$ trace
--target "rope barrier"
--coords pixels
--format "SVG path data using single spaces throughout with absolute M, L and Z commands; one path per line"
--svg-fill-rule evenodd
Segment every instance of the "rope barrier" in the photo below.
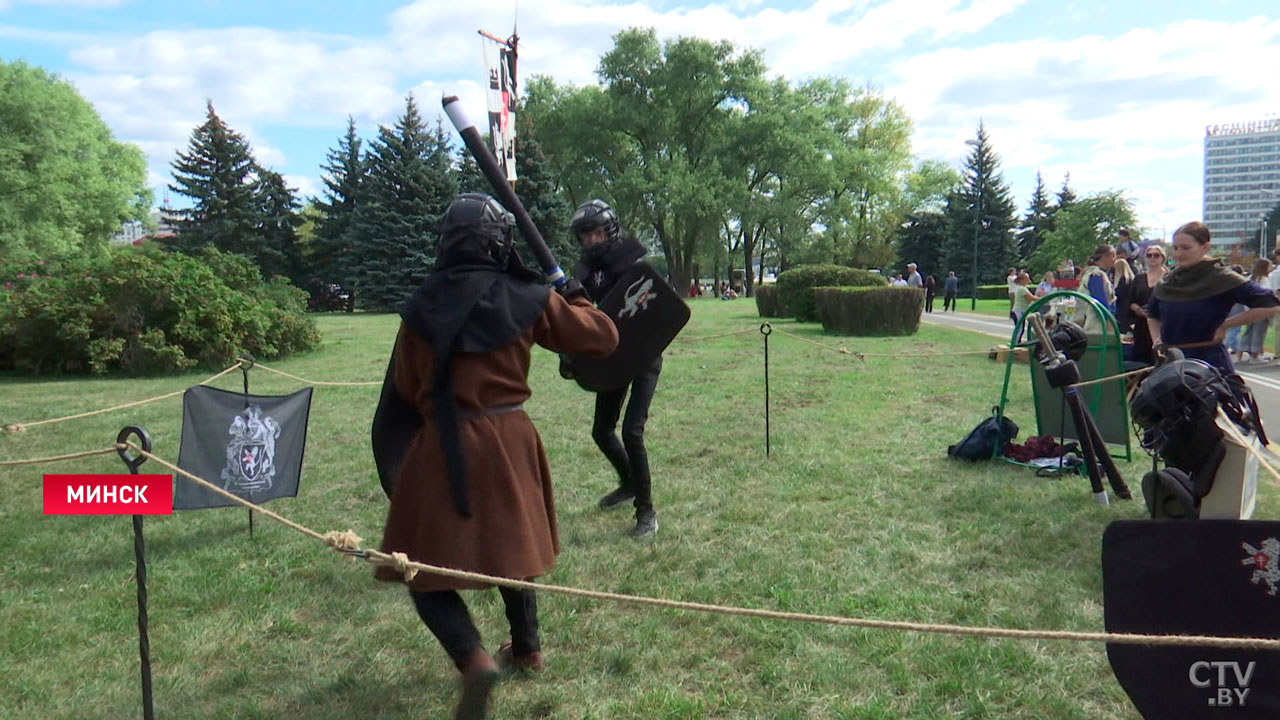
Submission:
M 275 369 L 266 366 L 259 362 L 255 361 L 253 367 L 273 373 L 307 384 L 321 386 L 363 386 L 382 385 L 384 381 L 370 381 L 350 382 L 328 381 L 320 381 L 310 380 Z
M 1154 369 L 1151 367 L 1147 367 L 1121 374 L 1109 376 L 1092 380 L 1075 383 L 1070 387 L 1082 387 L 1127 378 L 1133 376 L 1145 374 L 1150 372 Z
M 4 431 L 13 433 L 24 432 L 27 428 L 77 419 L 137 406 L 181 395 L 187 390 L 185 389 L 146 399 L 107 408 L 62 417 L 23 423 L 8 424 L 4 426 Z M 237 363 L 197 384 L 205 385 L 241 367 L 241 363 Z
M 1239 431 L 1220 404 L 1217 409 L 1218 417 L 1224 421 L 1225 431 L 1232 439 L 1247 449 L 1258 461 L 1260 466 L 1264 468 L 1280 485 L 1280 473 L 1274 468 L 1266 457 L 1250 442 Z
M 697 342 L 742 334 L 756 332 L 756 328 L 749 328 L 743 330 L 730 332 L 707 336 L 688 338 L 680 338 L 682 342 Z
M 393 567 L 409 581 L 420 571 L 493 585 L 540 591 L 654 607 L 766 619 L 963 636 L 1115 643 L 1122 644 L 1280 650 L 1280 639 L 1248 637 L 1224 637 L 1189 635 L 1159 635 L 1094 632 L 1026 630 L 1005 628 L 881 620 L 777 611 L 669 600 L 516 580 L 431 565 L 411 560 L 402 552 L 385 553 L 360 547 L 362 539 L 351 530 L 318 533 L 230 493 L 128 442 L 128 447 L 206 488 L 324 543 L 338 552 L 365 560 L 373 565 Z
M 62 455 L 24 460 L 10 461 L 0 461 L 0 467 L 8 467 L 61 461 L 114 453 L 125 448 L 125 444 L 117 444 L 112 447 L 98 450 L 87 451 Z

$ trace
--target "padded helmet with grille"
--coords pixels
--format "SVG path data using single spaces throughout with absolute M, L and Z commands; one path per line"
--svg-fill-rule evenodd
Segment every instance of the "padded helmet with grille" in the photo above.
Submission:
M 604 228 L 606 237 L 605 245 L 612 244 L 618 240 L 620 233 L 620 227 L 617 215 L 613 209 L 601 199 L 594 199 L 580 205 L 572 216 L 570 226 L 574 236 L 580 240 L 582 235 L 598 228 Z
M 514 216 L 492 197 L 481 193 L 467 193 L 458 196 L 447 208 L 442 219 L 440 243 L 437 254 L 437 266 L 456 264 L 461 262 L 482 260 L 486 256 L 505 268 L 511 253 L 515 226 Z

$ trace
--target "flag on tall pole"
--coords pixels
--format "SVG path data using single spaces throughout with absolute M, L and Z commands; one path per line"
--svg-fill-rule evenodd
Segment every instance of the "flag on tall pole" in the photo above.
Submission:
M 501 40 L 483 31 L 479 31 L 483 38 L 485 59 L 488 79 L 486 96 L 489 122 L 489 133 L 493 151 L 504 171 L 509 182 L 514 183 L 517 179 L 515 163 L 516 111 L 517 88 L 516 81 L 517 47 L 517 36 L 513 34 L 508 40 Z

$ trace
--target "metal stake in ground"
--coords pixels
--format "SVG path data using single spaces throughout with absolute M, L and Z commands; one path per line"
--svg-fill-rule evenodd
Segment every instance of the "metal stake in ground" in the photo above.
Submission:
M 766 456 L 770 455 L 770 420 L 769 407 L 770 403 L 769 380 L 769 351 L 768 340 L 772 330 L 771 325 L 767 322 L 760 325 L 760 331 L 764 338 L 764 373 L 765 407 L 766 443 Z
M 143 516 L 135 514 L 132 519 L 136 568 L 139 645 L 144 720 L 154 720 L 148 629 L 145 546 L 143 530 Z M 148 434 L 145 429 L 135 426 L 129 426 L 122 429 L 117 437 L 116 445 L 124 445 L 132 435 L 137 437 L 135 445 L 141 447 L 144 452 L 151 452 L 152 445 Z M 139 468 L 146 459 L 145 455 L 129 456 L 127 448 L 122 447 L 117 453 L 128 468 L 131 474 L 139 475 Z

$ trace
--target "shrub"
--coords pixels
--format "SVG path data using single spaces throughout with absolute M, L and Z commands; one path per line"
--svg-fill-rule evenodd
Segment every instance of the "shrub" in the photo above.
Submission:
M 921 288 L 890 287 L 872 288 L 850 287 L 821 287 L 813 290 L 820 319 L 826 332 L 844 335 L 887 335 L 894 336 L 917 333 L 924 305 L 925 291 Z
M 754 295 L 758 311 L 760 317 L 767 318 L 776 318 L 782 316 L 780 311 L 778 295 L 778 291 L 776 285 L 759 285 L 754 288 Z
M 818 319 L 814 298 L 813 288 L 821 286 L 864 287 L 885 287 L 887 283 L 882 275 L 865 270 L 833 265 L 813 265 L 797 267 L 777 275 L 777 284 L 781 315 L 793 317 L 797 320 L 811 322 Z
M 980 285 L 978 288 L 978 299 L 1000 299 L 1009 300 L 1009 289 L 1007 284 L 1001 284 L 999 285 Z
M 320 335 L 305 314 L 306 296 L 280 277 L 263 283 L 251 262 L 239 256 L 206 249 L 199 258 L 150 250 L 117 249 L 102 256 L 65 263 L 37 278 L 0 267 L 0 275 L 15 278 L 0 289 L 0 369 L 16 369 L 34 372 L 122 372 L 134 375 L 169 372 L 200 366 L 224 366 L 245 351 L 264 360 L 317 347 Z

